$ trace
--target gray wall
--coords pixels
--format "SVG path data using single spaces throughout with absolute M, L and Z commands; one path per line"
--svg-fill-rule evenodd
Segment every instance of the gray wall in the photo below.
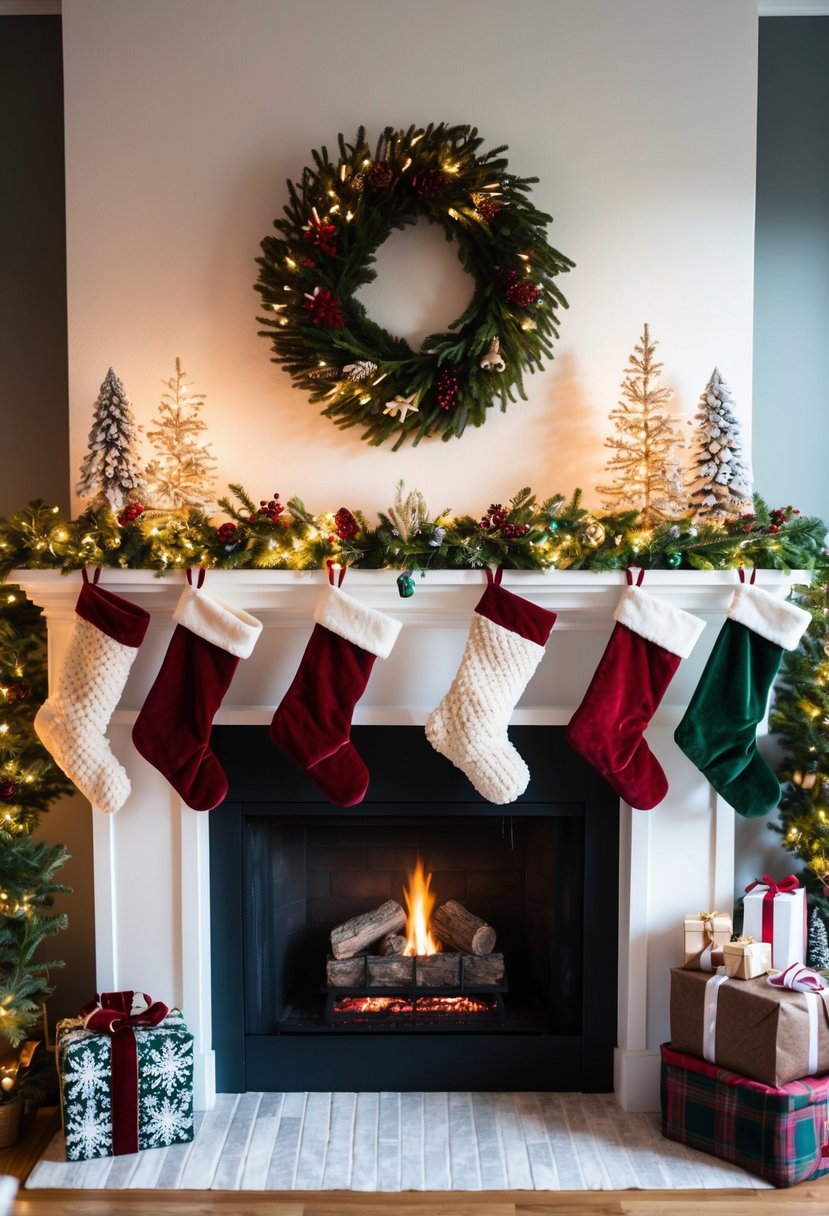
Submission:
M 0 18 L 0 146 L 3 150 L 0 196 L 0 412 L 3 464 L 0 480 L 0 515 L 16 511 L 32 498 L 40 496 L 68 510 L 69 496 L 62 64 L 60 17 L 4 16 Z M 49 1007 L 52 1020 L 74 1013 L 95 991 L 90 805 L 77 794 L 56 804 L 44 818 L 37 836 L 65 844 L 72 856 L 60 878 L 74 888 L 74 894 L 57 901 L 56 909 L 68 913 L 69 929 L 43 946 L 40 958 L 61 958 L 67 965 L 51 974 L 56 990 Z
M 764 18 L 760 21 L 757 176 L 753 454 L 755 485 L 772 506 L 789 503 L 829 521 L 829 257 L 829 17 Z

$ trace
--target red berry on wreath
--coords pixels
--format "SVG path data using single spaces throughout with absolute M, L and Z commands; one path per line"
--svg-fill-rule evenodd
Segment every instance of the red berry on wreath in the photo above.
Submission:
M 426 198 L 434 198 L 441 194 L 447 185 L 447 178 L 441 171 L 435 168 L 430 168 L 413 177 L 413 186 L 420 196 Z
M 305 293 L 305 306 L 309 313 L 311 321 L 315 325 L 330 329 L 343 329 L 346 325 L 346 321 L 341 309 L 339 302 L 332 291 L 316 286 L 313 293 Z
M 505 297 L 507 301 L 517 307 L 528 307 L 536 303 L 541 293 L 541 289 L 533 283 L 528 281 L 513 282 L 505 291 Z
M 314 244 L 325 254 L 332 257 L 336 255 L 336 240 L 337 230 L 335 225 L 326 220 L 320 219 L 315 209 L 303 231 L 304 239 Z
M 460 385 L 458 376 L 456 371 L 447 368 L 442 371 L 437 381 L 436 392 L 437 401 L 440 408 L 447 411 L 453 408 L 457 403 L 458 394 Z
M 473 197 L 476 211 L 479 216 L 486 224 L 491 225 L 496 216 L 503 210 L 503 206 L 495 201 L 489 196 L 480 192 Z
M 375 162 L 369 169 L 366 175 L 366 180 L 370 188 L 374 190 L 385 190 L 390 186 L 393 179 L 393 171 L 387 163 L 383 162 Z
M 336 533 L 340 540 L 350 540 L 357 536 L 359 529 L 359 524 L 351 512 L 346 507 L 341 507 L 336 513 L 334 518 L 335 522 Z
M 17 783 L 12 780 L 8 779 L 0 782 L 0 799 L 3 803 L 10 804 L 16 801 L 19 791 L 19 787 Z

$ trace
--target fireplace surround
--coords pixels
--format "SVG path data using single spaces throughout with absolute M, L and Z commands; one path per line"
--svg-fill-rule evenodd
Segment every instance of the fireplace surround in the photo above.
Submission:
M 106 570 L 102 584 L 148 609 L 153 617 L 108 735 L 132 782 L 131 798 L 115 817 L 92 812 L 97 981 L 99 990 L 136 988 L 182 1007 L 196 1038 L 196 1105 L 210 1107 L 216 1091 L 216 1054 L 225 1048 L 213 1038 L 211 967 L 210 822 L 212 816 L 191 811 L 132 747 L 130 729 L 155 677 L 173 629 L 172 612 L 183 588 L 184 572 Z M 654 811 L 641 812 L 619 802 L 617 990 L 613 1089 L 627 1110 L 658 1109 L 659 1045 L 668 1032 L 667 973 L 679 957 L 679 926 L 687 911 L 713 907 L 727 913 L 733 904 L 735 815 L 673 744 L 673 731 L 695 686 L 738 579 L 735 571 L 648 571 L 644 589 L 706 619 L 707 627 L 691 656 L 683 662 L 646 734 L 671 783 L 668 796 Z M 447 688 L 462 653 L 471 614 L 485 584 L 478 571 L 436 571 L 417 581 L 416 595 L 405 601 L 398 598 L 393 571 L 350 571 L 345 589 L 354 597 L 400 618 L 404 626 L 390 659 L 377 664 L 355 718 L 356 726 L 420 726 Z M 625 581 L 623 572 L 506 572 L 503 585 L 559 614 L 543 660 L 512 717 L 513 726 L 564 726 L 581 700 L 613 626 L 612 614 Z M 324 582 L 323 572 L 227 571 L 209 573 L 207 589 L 258 617 L 265 627 L 252 658 L 242 663 L 217 718 L 217 726 L 265 727 L 292 678 L 312 626 L 312 611 Z M 56 676 L 70 637 L 81 575 L 26 569 L 10 576 L 44 610 L 48 623 L 50 679 Z M 781 599 L 804 577 L 801 572 L 759 571 L 758 584 Z

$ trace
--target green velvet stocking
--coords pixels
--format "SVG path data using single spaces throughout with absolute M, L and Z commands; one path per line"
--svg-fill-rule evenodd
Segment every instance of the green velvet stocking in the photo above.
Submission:
M 777 778 L 756 747 L 756 728 L 765 715 L 770 691 L 781 662 L 783 648 L 735 620 L 727 619 L 723 625 L 686 712 L 675 733 L 676 742 L 717 791 L 736 811 L 749 818 L 767 814 L 778 805 L 781 791 Z

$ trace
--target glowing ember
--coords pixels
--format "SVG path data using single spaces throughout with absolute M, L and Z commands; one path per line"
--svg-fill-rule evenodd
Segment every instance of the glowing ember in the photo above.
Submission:
M 408 913 L 406 926 L 407 940 L 403 955 L 412 956 L 434 955 L 440 951 L 440 944 L 432 936 L 429 926 L 430 916 L 435 903 L 435 896 L 430 892 L 431 874 L 424 875 L 423 864 L 419 858 L 414 873 L 409 876 L 409 886 L 403 890 Z
M 447 996 L 419 996 L 415 998 L 394 996 L 338 997 L 335 1008 L 337 1013 L 351 1015 L 368 1014 L 392 1016 L 410 1016 L 414 1013 L 435 1016 L 457 1016 L 461 1014 L 472 1015 L 490 1013 L 493 1008 L 493 1002 L 489 999 L 464 996 L 453 997 Z

